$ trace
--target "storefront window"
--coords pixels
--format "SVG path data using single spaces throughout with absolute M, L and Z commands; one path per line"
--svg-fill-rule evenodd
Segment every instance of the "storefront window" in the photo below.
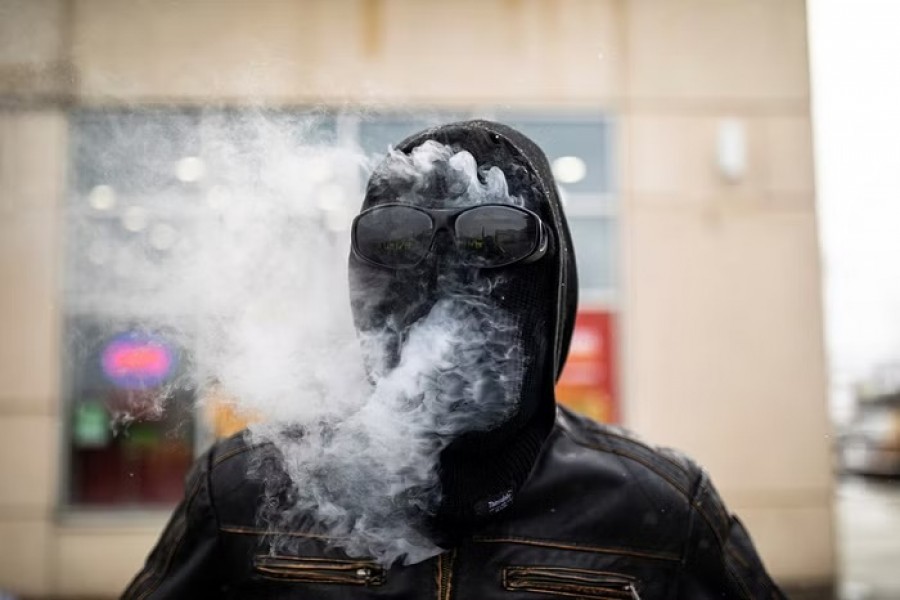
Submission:
M 579 287 L 587 299 L 594 298 L 611 298 L 616 285 L 616 272 L 617 262 L 615 258 L 617 224 L 612 217 L 574 214 L 568 219 L 578 262 Z
M 334 118 L 280 111 L 202 111 L 198 110 L 82 111 L 71 115 L 70 190 L 66 212 L 65 331 L 63 354 L 67 408 L 66 446 L 68 467 L 65 500 L 74 507 L 119 507 L 168 505 L 183 495 L 183 479 L 195 455 L 219 429 L 198 412 L 198 396 L 209 394 L 189 377 L 195 315 L 158 302 L 179 266 L 201 241 L 196 232 L 202 223 L 221 218 L 222 203 L 291 194 L 290 181 L 318 181 L 324 189 L 336 170 L 318 149 L 335 145 Z
M 569 195 L 586 195 L 599 197 L 611 194 L 614 188 L 610 138 L 610 123 L 601 116 L 587 117 L 581 116 L 555 117 L 513 114 L 500 119 L 526 134 L 541 147 L 552 164 L 557 181 Z

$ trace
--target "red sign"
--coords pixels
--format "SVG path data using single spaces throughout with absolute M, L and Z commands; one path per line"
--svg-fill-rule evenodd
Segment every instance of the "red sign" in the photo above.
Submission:
M 566 364 L 556 387 L 556 397 L 559 402 L 600 422 L 614 423 L 619 421 L 618 401 L 616 390 L 616 372 L 613 316 L 610 312 L 581 310 L 577 314 L 572 339 Z

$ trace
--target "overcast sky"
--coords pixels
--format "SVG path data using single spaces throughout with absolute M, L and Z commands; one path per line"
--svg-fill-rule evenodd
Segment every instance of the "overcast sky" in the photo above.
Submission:
M 900 364 L 900 0 L 808 0 L 818 201 L 823 260 L 827 334 L 833 381 L 838 384 L 863 377 L 877 366 L 892 362 Z

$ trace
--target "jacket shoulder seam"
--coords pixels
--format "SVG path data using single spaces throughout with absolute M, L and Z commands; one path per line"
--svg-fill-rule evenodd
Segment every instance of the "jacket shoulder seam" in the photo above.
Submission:
M 680 471 L 687 476 L 690 477 L 692 473 L 690 468 L 680 463 L 664 453 L 659 451 L 660 449 L 634 437 L 621 434 L 607 427 L 603 427 L 602 430 L 596 428 L 601 424 L 591 422 L 594 427 L 592 433 L 602 436 L 611 437 L 626 443 L 632 444 L 654 454 L 664 461 Z M 571 431 L 571 426 L 568 422 L 572 417 L 561 410 L 559 411 L 563 416 L 561 428 L 567 431 Z
M 648 461 L 636 454 L 612 446 L 606 447 L 594 444 L 578 439 L 569 432 L 566 428 L 562 428 L 567 437 L 572 441 L 578 445 L 586 448 L 619 456 L 632 460 L 640 464 L 654 473 L 658 476 L 677 492 L 690 504 L 692 504 L 692 500 L 688 491 L 672 477 Z
M 602 432 L 601 434 L 611 437 L 636 445 L 654 453 L 669 464 L 681 471 L 687 476 L 691 474 L 688 468 L 663 453 L 659 452 L 659 449 L 637 439 L 616 433 L 616 432 L 607 430 Z
M 218 452 L 214 452 L 210 462 L 210 471 L 214 470 L 232 458 L 272 445 L 267 442 L 263 442 L 252 444 L 247 443 L 234 437 L 232 437 L 221 444 L 225 446 L 228 442 L 235 441 L 239 443 L 236 447 L 230 448 L 223 448 Z
M 180 516 L 178 523 L 180 530 L 164 560 L 161 565 L 161 569 L 147 572 L 145 578 L 134 587 L 149 583 L 149 587 L 137 597 L 137 600 L 143 600 L 155 592 L 159 587 L 163 581 L 165 576 L 168 572 L 174 557 L 180 548 L 185 536 L 187 529 L 187 522 L 188 514 L 193 503 L 202 486 L 202 480 L 199 476 L 186 497 L 184 514 Z
M 752 596 L 746 583 L 737 571 L 730 565 L 726 565 L 726 571 L 737 583 L 745 599 L 752 600 L 753 596 Z
M 727 547 L 726 540 L 727 530 L 729 526 L 730 517 L 724 511 L 724 507 L 721 507 L 721 511 L 718 516 L 722 519 L 718 525 L 705 506 L 699 499 L 703 494 L 709 490 L 707 483 L 707 476 L 701 473 L 701 478 L 698 485 L 696 494 L 691 501 L 692 507 L 700 514 L 710 527 L 723 550 Z
M 507 543 L 527 545 L 558 549 L 607 554 L 625 555 L 640 558 L 668 561 L 678 561 L 678 556 L 666 553 L 615 547 L 604 547 L 542 539 L 528 538 L 517 536 L 474 536 L 471 541 L 478 543 Z
M 240 447 L 231 449 L 215 456 L 211 462 L 211 470 L 214 469 L 231 458 L 250 451 L 253 447 L 245 445 Z

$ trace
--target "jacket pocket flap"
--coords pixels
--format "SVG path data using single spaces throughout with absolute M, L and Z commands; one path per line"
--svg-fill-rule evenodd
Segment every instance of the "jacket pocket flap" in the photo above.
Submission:
M 641 600 L 637 590 L 637 580 L 633 576 L 606 571 L 564 567 L 527 566 L 508 566 L 503 568 L 503 585 L 508 590 L 528 591 L 561 596 L 575 596 L 584 598 Z
M 256 555 L 254 559 L 254 569 L 256 573 L 266 578 L 299 582 L 344 584 L 374 586 L 383 584 L 385 579 L 385 570 L 373 562 L 362 560 L 346 560 L 326 558 L 277 555 Z

